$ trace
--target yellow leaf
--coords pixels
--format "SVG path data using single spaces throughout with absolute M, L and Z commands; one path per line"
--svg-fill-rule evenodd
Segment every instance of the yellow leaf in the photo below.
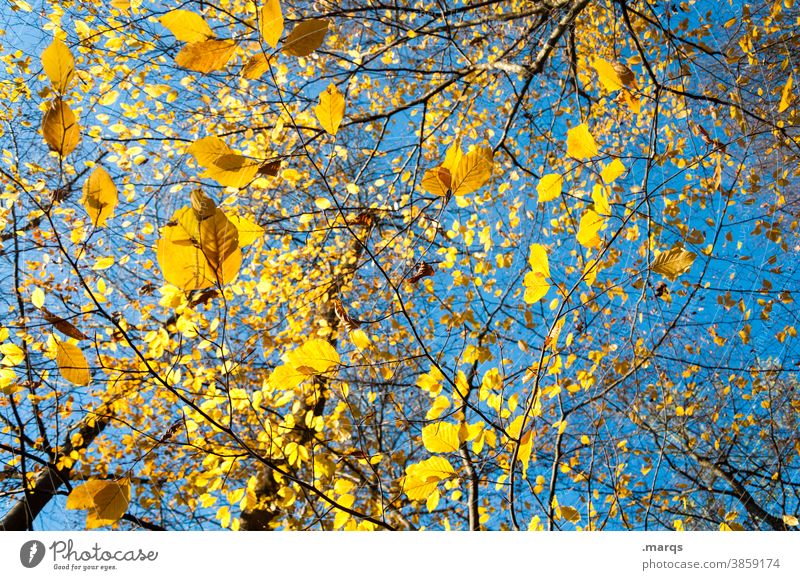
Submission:
M 651 265 L 651 270 L 664 276 L 673 281 L 686 272 L 690 270 L 692 265 L 696 258 L 696 254 L 678 246 L 657 255 Z
M 614 159 L 612 162 L 605 166 L 601 173 L 601 177 L 606 184 L 609 184 L 615 181 L 618 177 L 624 173 L 626 169 L 623 163 L 618 159 Z
M 549 262 L 546 250 L 544 246 L 540 244 L 531 244 L 529 250 L 529 264 L 533 272 L 539 273 L 546 277 L 550 277 Z
M 623 83 L 619 77 L 612 64 L 601 58 L 594 58 L 591 65 L 595 70 L 601 83 L 606 90 L 610 92 L 613 92 L 623 88 Z
M 4 355 L 2 362 L 3 365 L 8 366 L 15 366 L 23 362 L 25 357 L 24 352 L 20 347 L 15 344 L 7 341 L 6 343 L 0 344 L 0 353 Z
M 61 157 L 66 157 L 76 148 L 81 139 L 80 130 L 76 116 L 69 106 L 58 96 L 51 103 L 43 118 L 42 130 L 45 141 L 51 150 L 58 152 Z
M 327 19 L 311 19 L 302 22 L 296 26 L 284 41 L 283 52 L 292 56 L 300 57 L 304 57 L 309 55 L 321 46 L 327 33 L 329 22 Z
M 130 480 L 125 478 L 118 481 L 92 480 L 74 488 L 67 498 L 66 509 L 87 509 L 87 528 L 90 529 L 112 524 L 120 519 L 126 512 L 130 499 Z
M 106 257 L 98 258 L 92 267 L 92 269 L 96 271 L 98 270 L 102 270 L 110 268 L 115 262 L 115 258 L 112 256 L 108 256 Z
M 795 527 L 800 526 L 800 520 L 796 516 L 792 515 L 784 514 L 782 517 L 783 522 L 788 526 Z
M 260 52 L 259 52 L 248 59 L 242 70 L 242 76 L 248 79 L 255 80 L 259 79 L 263 74 L 269 70 L 270 66 L 270 62 L 266 55 Z
M 543 298 L 549 291 L 550 285 L 547 281 L 545 276 L 540 273 L 534 272 L 527 272 L 523 280 L 523 283 L 525 290 L 523 298 L 526 303 L 532 304 Z
M 449 170 L 443 167 L 437 167 L 426 171 L 421 182 L 422 188 L 432 194 L 438 196 L 445 196 L 451 187 L 451 175 Z
M 793 76 L 791 72 L 782 90 L 781 96 L 781 100 L 779 105 L 778 112 L 780 113 L 786 110 L 790 105 L 793 100 L 792 87 L 793 89 Z
M 444 395 L 440 395 L 436 397 L 436 398 L 430 408 L 426 414 L 426 420 L 432 420 L 436 419 L 441 416 L 445 409 L 449 407 L 450 403 L 448 398 Z
M 598 148 L 594 139 L 589 130 L 587 125 L 583 123 L 569 130 L 567 137 L 567 154 L 572 157 L 579 160 L 588 159 L 598 154 Z
M 40 288 L 38 287 L 33 290 L 31 297 L 31 302 L 37 309 L 41 309 L 43 307 L 45 300 L 45 292 Z
M 310 376 L 306 373 L 299 371 L 289 364 L 277 366 L 270 374 L 267 382 L 271 388 L 278 390 L 290 390 L 296 387 Z
M 242 257 L 238 244 L 238 231 L 221 210 L 215 209 L 211 217 L 199 221 L 196 211 L 186 206 L 174 214 L 162 233 L 157 246 L 157 258 L 165 278 L 170 283 L 184 290 L 201 289 L 228 283 L 235 278 L 241 265 Z
M 426 500 L 436 489 L 439 482 L 450 478 L 456 475 L 456 473 L 449 461 L 442 457 L 436 456 L 412 465 L 406 466 L 406 476 L 403 483 L 403 490 L 411 500 Z
M 611 215 L 610 205 L 607 196 L 605 187 L 599 184 L 595 185 L 591 196 L 594 204 L 594 210 L 599 214 L 605 216 Z
M 325 91 L 321 94 L 319 103 L 315 108 L 315 114 L 320 124 L 326 132 L 332 135 L 336 135 L 344 114 L 345 106 L 345 101 L 342 94 L 335 85 L 330 84 Z
M 446 153 L 445 160 L 441 166 L 446 169 L 451 173 L 455 172 L 463 156 L 463 153 L 461 149 L 461 137 L 456 137 Z
M 437 488 L 433 493 L 429 495 L 426 501 L 426 507 L 429 513 L 433 512 L 436 508 L 440 500 L 440 494 Z
M 81 201 L 87 213 L 96 227 L 102 227 L 108 218 L 112 213 L 118 201 L 118 194 L 117 189 L 110 176 L 104 168 L 97 166 L 83 185 L 83 196 Z
M 215 136 L 207 136 L 196 141 L 189 147 L 188 152 L 193 154 L 198 164 L 206 170 L 201 176 L 213 179 L 222 185 L 237 188 L 242 188 L 254 180 L 260 164 L 231 150 L 222 140 Z
M 169 30 L 175 36 L 177 40 L 190 43 L 204 41 L 215 38 L 214 33 L 203 17 L 193 12 L 186 10 L 173 10 L 162 16 L 159 20 L 162 25 Z
M 322 197 L 315 199 L 315 204 L 318 209 L 322 210 L 326 210 L 330 208 L 332 204 L 330 200 L 326 198 Z
M 597 272 L 600 270 L 597 264 L 597 260 L 592 259 L 587 262 L 585 266 L 583 271 L 584 279 L 587 285 L 591 286 L 595 285 Z
M 56 361 L 63 377 L 68 381 L 79 386 L 84 386 L 89 384 L 91 379 L 88 363 L 82 351 L 74 344 L 67 342 L 56 341 L 57 350 Z
M 590 248 L 596 247 L 602 243 L 601 239 L 598 235 L 599 230 L 605 225 L 605 219 L 592 210 L 586 210 L 581 217 L 577 234 L 577 239 L 579 243 L 585 247 Z
M 0 393 L 7 395 L 11 395 L 18 391 L 22 390 L 22 386 L 16 383 L 16 373 L 13 369 L 0 367 Z
M 300 372 L 309 375 L 313 375 L 325 373 L 331 370 L 340 364 L 340 358 L 334 347 L 330 343 L 323 339 L 311 339 L 301 346 L 286 354 L 285 357 L 286 362 Z
M 452 182 L 451 187 L 453 195 L 458 196 L 466 195 L 480 188 L 488 181 L 492 174 L 493 166 L 493 153 L 490 147 L 481 146 L 474 149 L 465 155 L 459 160 L 457 168 L 452 174 Z
M 227 64 L 236 48 L 236 44 L 229 40 L 207 40 L 189 43 L 177 55 L 175 60 L 177 65 L 184 68 L 204 74 L 224 68 Z
M 439 422 L 424 426 L 422 432 L 422 438 L 425 448 L 432 453 L 447 453 L 457 451 L 461 442 L 459 435 L 459 426 L 455 424 L 443 422 Z
M 641 103 L 640 98 L 636 95 L 627 90 L 623 90 L 623 97 L 627 105 L 631 110 L 635 114 L 639 114 L 641 110 Z
M 349 332 L 350 339 L 359 351 L 362 351 L 370 347 L 371 343 L 370 339 L 364 331 L 360 329 L 356 328 Z
M 539 203 L 550 201 L 557 198 L 561 194 L 563 187 L 563 177 L 558 174 L 547 174 L 542 177 L 537 185 L 538 199 Z
M 343 527 L 351 517 L 350 514 L 337 508 L 333 526 L 335 530 Z M 338 503 L 347 508 L 351 508 L 355 500 L 354 496 L 350 494 L 344 494 L 338 498 Z
M 75 71 L 74 66 L 74 59 L 68 47 L 60 40 L 60 39 L 55 38 L 51 44 L 43 51 L 41 57 L 43 68 L 53 87 L 56 92 L 63 95 L 66 91 L 74 76 Z
M 227 217 L 231 223 L 235 226 L 238 232 L 238 241 L 239 247 L 244 247 L 254 242 L 264 234 L 264 230 L 262 227 L 246 218 L 235 215 L 231 215 Z
M 284 20 L 279 0 L 266 0 L 260 11 L 259 28 L 263 38 L 273 49 L 277 46 L 284 29 Z

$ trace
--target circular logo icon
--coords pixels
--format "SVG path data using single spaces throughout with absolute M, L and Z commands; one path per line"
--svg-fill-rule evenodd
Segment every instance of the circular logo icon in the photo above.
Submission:
M 20 560 L 23 566 L 27 568 L 33 568 L 41 563 L 45 555 L 45 547 L 43 543 L 37 540 L 30 540 L 23 544 L 20 550 Z

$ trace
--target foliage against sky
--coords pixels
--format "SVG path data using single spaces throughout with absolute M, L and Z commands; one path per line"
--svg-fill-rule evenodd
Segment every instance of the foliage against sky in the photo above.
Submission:
M 794 80 L 799 12 L 790 0 L 744 4 L 737 1 L 655 2 L 569 0 L 460 2 L 149 2 L 141 0 L 41 3 L 13 0 L 2 12 L 2 302 L 0 432 L 2 525 L 8 529 L 57 526 L 186 529 L 784 529 L 796 526 L 800 504 L 796 327 L 798 135 Z

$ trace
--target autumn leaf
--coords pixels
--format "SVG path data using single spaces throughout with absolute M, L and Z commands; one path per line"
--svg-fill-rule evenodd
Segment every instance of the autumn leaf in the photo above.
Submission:
M 473 192 L 483 186 L 491 177 L 493 169 L 493 153 L 491 148 L 484 146 L 478 146 L 464 155 L 460 148 L 460 139 L 456 139 L 448 150 L 442 166 L 427 170 L 420 185 L 428 192 L 438 196 L 445 196 L 449 193 L 456 196 L 463 196 Z
M 286 362 L 300 372 L 309 375 L 314 375 L 328 372 L 340 364 L 340 357 L 332 345 L 324 339 L 311 339 L 301 346 L 286 354 Z
M 443 422 L 436 422 L 422 428 L 422 438 L 425 448 L 432 453 L 447 453 L 457 451 L 461 443 L 459 426 L 455 424 Z
M 55 38 L 52 42 L 42 53 L 41 57 L 43 68 L 55 91 L 62 95 L 66 92 L 75 74 L 74 59 L 68 47 L 59 39 Z
M 590 248 L 596 247 L 602 243 L 602 240 L 597 233 L 605 226 L 605 219 L 596 212 L 592 210 L 585 210 L 581 217 L 577 234 L 577 239 L 580 244 L 585 247 Z
M 626 171 L 624 164 L 619 159 L 615 159 L 604 167 L 601 172 L 601 177 L 606 184 L 611 184 Z
M 91 379 L 88 363 L 84 354 L 77 346 L 68 342 L 55 341 L 57 350 L 56 361 L 63 377 L 68 381 L 79 386 L 85 386 L 89 384 Z
M 104 168 L 97 166 L 84 183 L 83 188 L 83 196 L 81 201 L 87 213 L 96 227 L 102 227 L 108 218 L 113 212 L 118 200 L 117 189 L 110 176 Z
M 243 216 L 229 215 L 228 218 L 231 223 L 235 226 L 238 232 L 238 241 L 239 247 L 244 247 L 251 244 L 265 234 L 264 229 L 254 222 Z
M 242 76 L 251 80 L 256 80 L 269 70 L 270 64 L 268 57 L 260 51 L 248 59 L 242 70 Z
M 591 65 L 595 70 L 601 83 L 606 91 L 613 92 L 621 89 L 624 85 L 617 73 L 613 65 L 609 62 L 601 58 L 593 58 Z
M 320 124 L 326 132 L 332 135 L 336 135 L 344 114 L 345 106 L 345 98 L 335 85 L 330 84 L 326 90 L 320 96 L 319 103 L 315 108 L 315 114 Z
M 177 40 L 190 43 L 206 41 L 215 37 L 214 33 L 203 17 L 191 11 L 179 9 L 171 11 L 163 15 L 159 20 L 162 25 L 169 30 L 175 36 Z
M 81 139 L 80 130 L 76 116 L 70 107 L 58 96 L 51 103 L 43 118 L 42 130 L 45 141 L 51 150 L 59 153 L 60 157 L 65 157 L 74 151 Z
M 195 141 L 188 150 L 195 158 L 198 164 L 205 169 L 202 176 L 215 180 L 222 185 L 237 188 L 242 188 L 254 179 L 259 169 L 259 163 L 252 160 L 231 150 L 222 140 L 215 136 L 208 136 Z
M 66 509 L 88 510 L 86 524 L 87 530 L 112 524 L 118 521 L 126 512 L 130 499 L 130 479 L 124 478 L 118 481 L 104 480 L 91 480 L 74 488 L 67 497 Z
M 185 207 L 174 214 L 162 233 L 157 245 L 157 259 L 166 280 L 170 283 L 184 290 L 196 290 L 229 283 L 237 276 L 242 260 L 242 256 L 238 241 L 238 231 L 221 210 L 216 208 L 208 219 L 199 220 L 196 211 L 189 207 Z
M 526 303 L 531 304 L 537 302 L 547 294 L 550 288 L 550 284 L 547 280 L 550 276 L 549 263 L 545 247 L 539 244 L 531 244 L 529 251 L 529 263 L 531 270 L 524 276 L 523 283 L 525 290 L 523 298 Z
M 538 200 L 540 203 L 550 201 L 557 198 L 562 193 L 563 187 L 563 177 L 558 174 L 547 174 L 541 178 L 537 186 Z
M 676 280 L 679 276 L 690 270 L 697 256 L 696 254 L 679 246 L 677 246 L 661 253 L 653 260 L 650 267 L 652 271 L 663 275 L 672 281 Z
M 304 57 L 311 54 L 321 46 L 328 31 L 329 23 L 328 19 L 311 19 L 299 23 L 286 38 L 282 50 L 287 54 L 298 57 Z
M 586 124 L 584 123 L 569 130 L 567 138 L 567 154 L 575 159 L 582 160 L 588 159 L 595 156 L 599 153 L 597 145 Z
M 455 470 L 447 459 L 436 456 L 408 466 L 406 469 L 406 475 L 403 482 L 403 490 L 411 500 L 425 500 L 429 495 L 435 491 L 440 482 L 451 478 L 456 475 Z
M 475 191 L 481 187 L 488 181 L 492 174 L 493 164 L 493 154 L 490 147 L 477 147 L 469 152 L 460 159 L 456 168 L 452 175 L 452 193 L 456 196 L 461 196 L 466 195 Z
M 204 74 L 223 69 L 227 64 L 234 52 L 236 47 L 236 43 L 229 40 L 206 40 L 191 43 L 186 45 L 177 55 L 175 61 L 178 66 L 197 72 Z
M 67 336 L 79 340 L 85 340 L 90 338 L 82 332 L 70 322 L 52 313 L 47 309 L 42 307 L 42 315 L 47 322 L 52 325 L 58 330 Z
M 778 109 L 778 112 L 781 113 L 787 109 L 790 106 L 794 99 L 792 91 L 793 85 L 793 76 L 791 72 L 784 86 L 781 93 L 781 98 Z
M 279 0 L 266 0 L 261 8 L 259 20 L 259 27 L 262 37 L 269 46 L 276 48 L 284 29 L 284 20 Z

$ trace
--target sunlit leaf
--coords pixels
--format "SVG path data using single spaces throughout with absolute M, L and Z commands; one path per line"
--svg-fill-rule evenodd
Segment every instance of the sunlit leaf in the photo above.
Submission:
M 457 451 L 461 442 L 459 436 L 459 426 L 452 423 L 438 422 L 423 427 L 422 432 L 422 438 L 425 448 L 432 453 L 447 453 Z
M 227 64 L 234 52 L 236 47 L 236 43 L 229 40 L 206 40 L 190 43 L 183 47 L 176 57 L 175 61 L 178 66 L 197 72 L 204 74 L 223 69 Z
M 299 23 L 286 38 L 282 50 L 287 54 L 298 57 L 304 57 L 311 54 L 321 46 L 328 31 L 329 23 L 328 19 L 311 19 Z
M 328 372 L 340 364 L 340 358 L 336 350 L 330 343 L 323 339 L 311 339 L 301 346 L 286 354 L 285 357 L 286 362 L 300 372 L 310 375 L 320 374 Z
M 263 40 L 273 48 L 277 46 L 284 29 L 284 20 L 279 0 L 266 0 L 262 6 L 259 17 L 259 27 Z
M 523 283 L 525 290 L 523 298 L 526 303 L 531 304 L 536 302 L 543 298 L 548 292 L 550 288 L 550 285 L 544 275 L 538 272 L 527 272 L 523 280 Z
M 598 233 L 603 227 L 605 223 L 605 219 L 593 210 L 585 210 L 581 217 L 577 234 L 577 239 L 580 244 L 585 247 L 590 248 L 596 247 L 602 243 L 602 239 L 599 237 Z
M 624 86 L 622 81 L 615 70 L 613 65 L 609 62 L 601 58 L 594 58 L 591 65 L 597 73 L 599 79 L 605 90 L 611 92 L 619 90 Z
M 74 344 L 67 342 L 56 341 L 57 351 L 56 361 L 62 375 L 67 381 L 79 386 L 84 386 L 89 384 L 91 380 L 88 363 L 86 358 L 82 351 Z
M 370 347 L 371 342 L 367 334 L 361 329 L 356 328 L 350 331 L 349 334 L 350 339 L 359 351 L 363 351 Z
M 542 244 L 531 244 L 529 248 L 529 264 L 533 272 L 539 273 L 547 277 L 550 277 L 549 262 L 546 249 Z
M 203 17 L 191 11 L 179 9 L 171 11 L 160 17 L 159 22 L 175 36 L 177 40 L 191 43 L 204 41 L 215 38 L 214 33 Z
M 780 104 L 779 102 L 778 112 L 780 113 L 786 110 L 790 106 L 794 99 L 792 91 L 793 87 L 793 76 L 791 72 L 782 90 Z
M 614 159 L 612 162 L 605 166 L 601 172 L 601 177 L 606 184 L 609 184 L 613 182 L 626 171 L 624 164 L 618 159 Z
M 563 187 L 563 177 L 559 174 L 547 174 L 541 178 L 537 186 L 538 200 L 540 203 L 550 201 L 557 198 L 562 193 Z
M 196 141 L 187 149 L 195 158 L 198 164 L 205 169 L 202 176 L 215 180 L 222 185 L 230 187 L 241 188 L 250 183 L 255 177 L 259 169 L 259 163 L 233 151 L 220 139 L 214 136 L 207 136 Z
M 248 79 L 255 80 L 259 79 L 261 76 L 269 70 L 270 64 L 269 60 L 265 54 L 259 52 L 248 59 L 242 70 L 242 76 Z
M 606 188 L 600 184 L 596 184 L 593 189 L 592 198 L 594 205 L 594 210 L 599 214 L 603 216 L 607 216 L 611 215 L 611 210 L 607 195 Z
M 42 130 L 45 141 L 51 150 L 59 153 L 60 157 L 65 157 L 74 151 L 81 139 L 80 130 L 76 116 L 68 104 L 59 97 L 52 101 L 43 118 Z
M 235 215 L 229 215 L 228 218 L 231 223 L 235 226 L 238 231 L 238 243 L 241 248 L 251 244 L 264 235 L 264 229 L 260 226 L 252 221 L 244 217 Z
M 31 295 L 31 302 L 36 308 L 40 309 L 43 307 L 45 300 L 45 295 L 44 291 L 40 288 L 36 287 L 33 291 Z
M 59 39 L 55 38 L 51 44 L 43 51 L 41 57 L 43 68 L 55 91 L 63 95 L 67 90 L 75 74 L 74 59 L 68 47 Z
M 196 290 L 229 283 L 235 278 L 241 265 L 242 255 L 238 243 L 238 231 L 221 210 L 216 209 L 211 217 L 200 221 L 192 208 L 186 207 L 175 213 L 169 223 L 164 229 L 157 245 L 157 258 L 165 278 L 170 283 L 184 290 Z
M 597 145 L 586 124 L 584 123 L 569 130 L 567 137 L 567 154 L 572 157 L 579 160 L 588 159 L 597 155 L 599 151 Z
M 462 196 L 473 192 L 481 187 L 488 181 L 492 174 L 493 166 L 493 154 L 491 148 L 482 146 L 476 148 L 469 152 L 461 158 L 455 171 L 452 175 L 452 193 L 456 196 Z
M 336 135 L 344 114 L 345 106 L 345 98 L 335 85 L 330 84 L 324 92 L 320 96 L 319 103 L 314 110 L 317 118 L 320 124 L 326 132 L 332 135 Z
M 66 509 L 73 509 L 88 510 L 87 517 L 87 530 L 115 523 L 125 514 L 130 500 L 130 480 L 125 478 L 118 481 L 104 480 L 91 480 L 74 488 L 67 498 Z
M 677 246 L 661 253 L 654 259 L 650 267 L 652 271 L 663 275 L 669 279 L 674 280 L 684 273 L 690 270 L 697 256 L 696 254 L 681 247 Z
M 450 171 L 442 166 L 426 170 L 421 183 L 422 188 L 433 195 L 440 196 L 445 196 L 450 189 L 451 183 L 451 178 Z
M 409 465 L 406 469 L 406 476 L 403 483 L 403 490 L 411 500 L 426 500 L 429 495 L 435 491 L 439 483 L 456 475 L 456 473 L 449 461 L 443 457 L 435 456 L 417 463 Z
M 102 227 L 108 218 L 113 212 L 118 200 L 118 196 L 117 189 L 109 174 L 103 167 L 97 166 L 84 183 L 83 188 L 83 195 L 81 202 L 92 221 L 93 225 L 97 227 Z

